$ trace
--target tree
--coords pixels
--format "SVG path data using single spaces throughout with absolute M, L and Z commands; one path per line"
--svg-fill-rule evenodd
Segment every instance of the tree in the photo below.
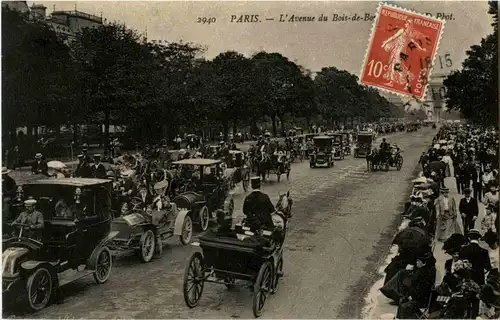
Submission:
M 488 12 L 493 15 L 494 19 L 494 32 L 481 40 L 480 45 L 473 45 L 467 52 L 467 57 L 462 64 L 462 70 L 458 71 L 454 71 L 444 80 L 444 84 L 447 88 L 446 103 L 448 108 L 461 111 L 464 116 L 478 123 L 496 125 L 498 122 L 498 2 L 489 2 L 490 8 Z
M 41 125 L 58 126 L 65 123 L 67 115 L 65 111 L 71 103 L 71 94 L 74 90 L 74 83 L 70 82 L 71 62 L 68 48 L 52 29 L 46 24 L 36 21 L 30 21 L 28 17 L 7 8 L 2 8 L 2 62 L 3 66 L 2 79 L 3 100 L 2 111 L 3 136 L 8 138 L 9 132 L 14 139 L 17 126 L 28 126 L 28 134 L 31 134 L 31 125 Z

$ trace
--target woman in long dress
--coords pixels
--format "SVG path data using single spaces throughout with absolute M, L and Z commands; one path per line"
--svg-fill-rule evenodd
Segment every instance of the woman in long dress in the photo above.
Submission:
M 437 221 L 436 228 L 436 237 L 438 241 L 444 241 L 448 239 L 452 234 L 457 233 L 463 234 L 462 230 L 459 223 L 459 217 L 456 203 L 453 197 L 449 197 L 449 188 L 441 188 L 441 194 L 436 201 L 435 205 Z

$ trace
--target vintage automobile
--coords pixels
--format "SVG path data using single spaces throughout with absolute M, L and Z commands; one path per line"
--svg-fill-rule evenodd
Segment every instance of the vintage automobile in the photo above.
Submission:
M 314 168 L 318 166 L 326 165 L 329 168 L 334 166 L 333 142 L 333 138 L 329 136 L 318 136 L 314 138 L 315 152 L 311 155 L 310 160 L 310 168 Z
M 235 185 L 241 182 L 245 192 L 247 191 L 250 183 L 250 167 L 246 163 L 245 155 L 242 151 L 234 150 L 230 150 L 229 152 L 232 160 L 227 163 L 227 169 L 225 170 L 225 174 L 231 182 L 231 189 L 235 188 Z
M 179 210 L 175 204 L 172 204 L 169 210 L 142 210 L 134 210 L 130 213 L 113 220 L 111 225 L 112 231 L 119 232 L 113 240 L 110 247 L 114 255 L 119 255 L 132 252 L 136 252 L 139 258 L 144 262 L 149 262 L 153 257 L 155 250 L 160 254 L 168 239 L 174 236 L 179 236 L 180 242 L 184 245 L 190 244 L 193 232 L 192 221 L 186 209 Z
M 342 133 L 341 131 L 343 143 L 343 149 L 344 155 L 351 155 L 351 147 L 350 136 L 350 132 L 344 131 Z
M 304 135 L 304 139 L 306 142 L 313 142 L 313 138 L 316 136 L 318 136 L 318 134 L 314 133 L 309 133 Z M 311 143 L 312 144 L 308 144 L 308 148 L 305 155 L 306 157 L 310 157 L 311 154 L 314 150 L 313 144 Z
M 342 135 L 343 134 L 338 133 L 334 133 L 330 135 L 332 137 L 333 141 L 333 152 L 334 150 L 333 156 L 338 159 L 343 160 L 345 156 L 344 154 L 344 150 L 343 146 L 344 146 Z
M 207 230 L 210 220 L 215 218 L 215 214 L 218 209 L 222 209 L 228 216 L 232 216 L 234 209 L 234 204 L 233 193 L 230 187 L 230 182 L 224 178 L 222 170 L 220 166 L 222 162 L 221 160 L 208 159 L 187 159 L 174 162 L 172 164 L 181 167 L 186 167 L 192 171 L 192 176 L 191 180 L 187 182 L 190 187 L 186 189 L 187 191 L 175 197 L 173 201 L 180 210 L 184 209 L 188 211 L 188 215 L 194 224 L 197 224 L 202 231 Z
M 273 294 L 277 292 L 279 280 L 283 275 L 283 250 L 287 229 L 287 216 L 278 211 L 271 215 L 275 226 L 274 230 L 262 230 L 262 236 L 257 240 L 253 231 L 245 225 L 245 221 L 240 225 L 236 225 L 235 229 L 227 233 L 211 233 L 200 236 L 199 241 L 192 244 L 201 248 L 201 252 L 197 251 L 191 256 L 185 269 L 183 287 L 184 298 L 186 305 L 190 308 L 196 307 L 202 295 L 205 282 L 224 284 L 229 289 L 238 286 L 247 287 L 253 290 L 253 312 L 255 317 L 261 317 L 265 302 L 269 294 Z
M 374 139 L 374 135 L 372 132 L 368 132 L 364 131 L 366 132 L 359 132 L 357 136 L 357 142 L 355 147 L 354 148 L 354 157 L 356 158 L 361 157 L 365 157 L 370 153 Z
M 44 229 L 31 229 L 26 224 L 13 224 L 19 231 L 15 236 L 3 240 L 3 271 L 3 295 L 12 301 L 17 301 L 20 296 L 26 295 L 27 305 L 31 311 L 41 310 L 47 305 L 58 288 L 68 283 L 92 274 L 98 284 L 106 283 L 111 273 L 112 261 L 111 251 L 107 246 L 117 233 L 110 231 L 111 223 L 111 198 L 111 181 L 102 179 L 68 178 L 34 181 L 23 185 L 24 197 L 31 197 L 37 201 L 36 209 L 44 215 Z

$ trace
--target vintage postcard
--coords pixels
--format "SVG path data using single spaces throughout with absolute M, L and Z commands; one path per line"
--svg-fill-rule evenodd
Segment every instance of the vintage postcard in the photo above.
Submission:
M 498 3 L 482 1 L 1 1 L 2 105 L 2 318 L 95 319 L 417 319 L 425 318 L 498 319 L 498 145 Z M 436 287 L 453 289 L 435 292 Z

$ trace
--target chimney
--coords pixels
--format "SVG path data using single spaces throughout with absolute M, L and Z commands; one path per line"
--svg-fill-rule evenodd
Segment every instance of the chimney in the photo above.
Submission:
M 46 9 L 48 8 L 43 5 L 39 4 L 33 4 L 31 7 L 31 12 L 33 17 L 37 19 L 45 19 L 46 15 Z

